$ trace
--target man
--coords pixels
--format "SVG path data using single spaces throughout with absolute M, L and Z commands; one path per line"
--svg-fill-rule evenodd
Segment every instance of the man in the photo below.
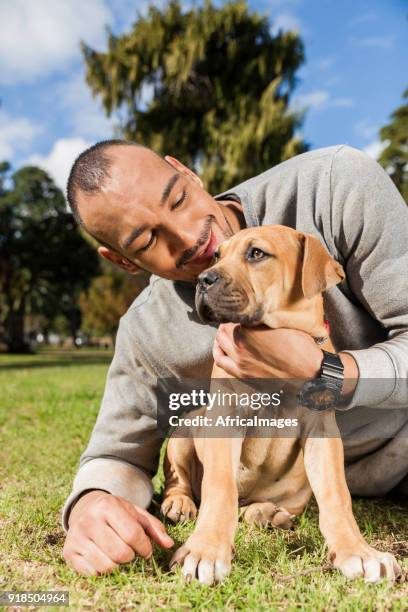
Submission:
M 155 385 L 158 377 L 208 378 L 214 361 L 234 377 L 307 378 L 318 376 L 323 354 L 312 338 L 298 330 L 243 329 L 231 324 L 218 328 L 201 324 L 194 310 L 194 279 L 209 265 L 217 245 L 244 227 L 280 223 L 318 236 L 333 257 L 341 263 L 347 274 L 344 282 L 325 293 L 325 310 L 331 326 L 331 337 L 343 363 L 345 379 L 344 398 L 348 408 L 374 406 L 380 408 L 407 408 L 408 346 L 408 209 L 391 181 L 379 165 L 364 154 L 347 146 L 337 146 L 302 154 L 214 198 L 205 191 L 200 178 L 173 157 L 163 159 L 144 147 L 121 141 L 101 142 L 80 155 L 72 168 L 68 184 L 68 200 L 77 219 L 100 243 L 99 254 L 132 274 L 141 268 L 153 273 L 149 285 L 120 320 L 114 357 L 109 372 L 100 413 L 64 510 L 63 522 L 67 533 L 64 555 L 67 563 L 83 574 L 104 573 L 138 555 L 149 557 L 152 551 L 151 538 L 165 548 L 173 545 L 161 522 L 146 511 L 152 496 L 151 478 L 157 467 L 161 440 L 157 432 Z M 381 495 L 398 486 L 402 492 L 408 490 L 408 412 L 403 421 L 397 421 L 390 441 L 378 435 L 378 423 L 359 424 L 370 434 L 365 442 L 352 437 L 346 444 L 347 477 L 352 492 L 363 495 Z M 364 379 L 377 379 L 365 386 Z

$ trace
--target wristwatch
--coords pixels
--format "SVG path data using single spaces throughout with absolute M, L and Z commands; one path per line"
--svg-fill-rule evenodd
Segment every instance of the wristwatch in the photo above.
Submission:
M 323 361 L 319 378 L 305 382 L 297 396 L 298 404 L 315 411 L 324 411 L 336 408 L 336 405 L 340 402 L 344 376 L 344 367 L 340 358 L 337 354 L 323 350 Z

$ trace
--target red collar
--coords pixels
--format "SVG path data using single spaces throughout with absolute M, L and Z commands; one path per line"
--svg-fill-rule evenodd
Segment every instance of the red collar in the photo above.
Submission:
M 319 345 L 323 344 L 329 337 L 330 333 L 330 327 L 329 322 L 325 317 L 324 321 L 324 325 L 326 329 L 327 335 L 322 337 L 314 337 L 314 341 Z

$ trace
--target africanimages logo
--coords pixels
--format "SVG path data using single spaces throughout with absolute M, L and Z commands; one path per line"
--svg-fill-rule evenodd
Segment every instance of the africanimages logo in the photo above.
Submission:
M 242 435 L 242 429 L 248 434 L 248 428 L 252 429 L 253 435 L 263 429 L 263 435 L 272 429 L 281 430 L 288 428 L 292 429 L 291 437 L 295 435 L 298 424 L 298 418 L 288 414 L 282 407 L 283 390 L 269 389 L 260 391 L 254 387 L 253 382 L 249 385 L 239 381 L 233 382 L 229 379 L 219 379 L 215 381 L 182 381 L 170 381 L 166 378 L 158 386 L 158 426 L 162 433 L 183 437 L 198 436 L 235 436 Z

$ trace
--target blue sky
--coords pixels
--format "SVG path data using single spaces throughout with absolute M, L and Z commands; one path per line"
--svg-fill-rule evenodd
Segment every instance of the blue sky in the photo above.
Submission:
M 148 1 L 141 0 L 0 0 L 0 159 L 8 159 L 16 167 L 25 163 L 36 163 L 49 171 L 59 185 L 63 188 L 72 160 L 87 146 L 98 140 L 112 136 L 115 118 L 106 119 L 97 100 L 93 100 L 84 81 L 83 64 L 78 41 L 83 39 L 90 45 L 103 50 L 106 24 L 117 33 L 125 32 L 134 20 L 137 11 L 145 11 Z M 362 149 L 375 157 L 379 152 L 378 129 L 387 122 L 390 114 L 402 101 L 402 94 L 408 84 L 406 59 L 408 55 L 408 6 L 404 0 L 250 0 L 250 7 L 270 16 L 272 31 L 294 29 L 299 32 L 305 44 L 306 62 L 298 74 L 299 82 L 292 99 L 294 107 L 308 107 L 302 133 L 313 149 L 343 142 Z

